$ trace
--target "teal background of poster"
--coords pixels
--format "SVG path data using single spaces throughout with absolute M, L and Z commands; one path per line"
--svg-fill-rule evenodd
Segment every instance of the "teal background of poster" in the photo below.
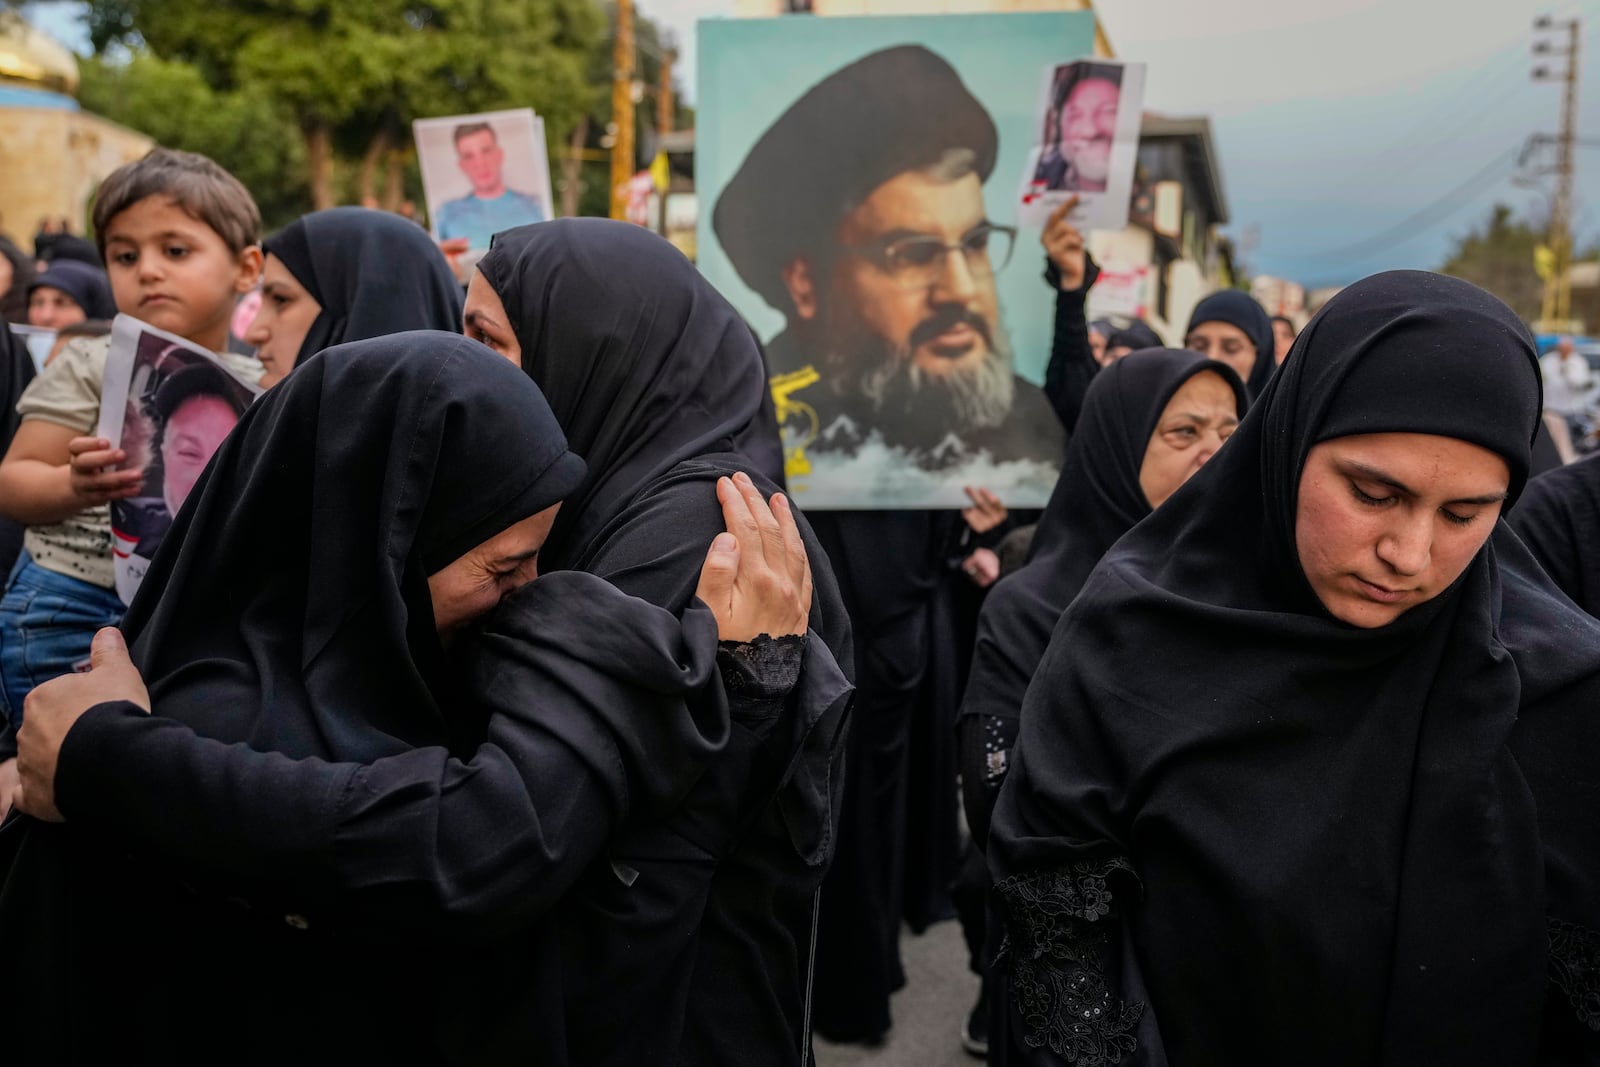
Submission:
M 783 329 L 784 317 L 740 280 L 711 227 L 717 198 L 754 143 L 804 92 L 831 73 L 872 52 L 903 44 L 921 44 L 948 60 L 989 113 L 998 130 L 1000 154 L 984 189 L 990 220 L 1016 226 L 1016 196 L 1040 123 L 1039 100 L 1045 67 L 1092 54 L 1095 20 L 1090 12 L 872 17 L 787 16 L 769 19 L 702 20 L 698 24 L 698 71 L 696 130 L 696 185 L 699 203 L 698 267 L 750 322 L 764 342 Z M 1043 280 L 1044 258 L 1038 227 L 1020 227 L 1015 254 L 997 279 L 1003 317 L 1014 346 L 1017 373 L 1042 384 L 1052 335 L 1055 296 Z

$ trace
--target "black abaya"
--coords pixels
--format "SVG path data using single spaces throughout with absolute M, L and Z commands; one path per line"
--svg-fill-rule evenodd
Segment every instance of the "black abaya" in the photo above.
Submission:
M 1590 615 L 1600 614 L 1600 454 L 1543 473 L 1533 479 L 1507 520 L 1557 586 Z
M 569 496 L 585 474 L 535 387 L 505 361 L 458 335 L 412 333 L 334 348 L 309 361 L 247 412 L 190 495 L 125 622 L 157 714 L 122 703 L 94 707 L 71 728 L 60 753 L 55 792 L 66 826 L 12 822 L 2 834 L 12 857 L 0 898 L 0 937 L 13 959 L 30 961 L 30 981 L 9 993 L 11 1008 L 32 1021 L 9 1036 L 22 1062 L 329 1060 L 439 1063 L 564 1062 L 561 929 L 548 916 L 594 864 L 617 827 L 681 796 L 737 734 L 741 716 L 773 714 L 772 700 L 725 700 L 715 681 L 715 620 L 700 606 L 678 619 L 581 573 L 542 576 L 452 668 L 435 632 L 427 576 L 506 527 Z
M 1309 449 L 1332 437 L 1388 431 L 1445 435 L 1482 446 L 1506 459 L 1513 502 L 1526 477 L 1540 400 L 1533 341 L 1508 307 L 1464 281 L 1396 271 L 1348 287 L 1314 318 L 1227 448 L 1107 554 L 1063 616 L 1025 702 L 1016 758 L 995 812 L 989 854 L 1007 916 L 1008 947 L 1001 960 L 1019 1053 L 1038 1063 L 1515 1064 L 1593 1062 L 1599 1053 L 1600 858 L 1590 823 L 1600 786 L 1579 764 L 1600 745 L 1600 628 L 1550 587 L 1506 527 L 1500 525 L 1452 586 L 1384 627 L 1360 629 L 1335 620 L 1319 605 L 1296 559 L 1296 490 Z
M 0 456 L 7 450 L 20 422 L 16 406 L 23 392 L 36 375 L 35 365 L 22 338 L 0 322 Z M 21 550 L 25 527 L 5 516 L 0 516 L 0 572 L 9 575 Z M 0 750 L 0 759 L 7 758 Z
M 851 670 L 850 628 L 827 558 L 804 518 L 797 515 L 813 569 L 812 645 L 794 695 L 779 714 L 743 724 L 675 808 L 660 818 L 638 821 L 617 838 L 553 916 L 563 947 L 565 1023 L 572 1061 L 588 1063 L 799 1064 L 804 1043 L 803 1001 L 814 895 L 835 849 L 847 689 L 831 660 Z M 499 234 L 478 268 L 500 298 L 520 344 L 522 368 L 542 387 L 574 448 L 589 464 L 589 477 L 561 513 L 546 548 L 546 565 L 588 571 L 651 603 L 676 612 L 693 594 L 705 545 L 723 526 L 712 485 L 717 476 L 743 469 L 768 494 L 783 460 L 759 349 L 739 314 L 668 243 L 635 226 L 600 220 L 557 220 Z

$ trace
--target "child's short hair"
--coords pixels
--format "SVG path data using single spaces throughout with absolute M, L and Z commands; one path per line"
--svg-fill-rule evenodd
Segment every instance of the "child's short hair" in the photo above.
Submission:
M 260 242 L 261 218 L 255 201 L 240 181 L 210 158 L 194 153 L 156 147 L 140 160 L 120 167 L 105 179 L 97 192 L 93 213 L 96 244 L 104 257 L 107 231 L 114 217 L 150 196 L 168 196 L 183 210 L 215 231 L 235 255 Z

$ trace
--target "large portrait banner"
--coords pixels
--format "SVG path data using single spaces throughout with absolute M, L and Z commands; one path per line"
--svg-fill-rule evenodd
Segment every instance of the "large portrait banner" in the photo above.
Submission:
M 696 163 L 700 205 L 699 266 L 749 321 L 766 347 L 771 385 L 783 434 L 790 492 L 812 509 L 950 508 L 967 506 L 966 485 L 990 489 L 1010 507 L 1042 507 L 1054 487 L 1065 435 L 1042 386 L 1053 334 L 1054 292 L 1044 279 L 1039 219 L 1018 194 L 1037 173 L 1041 158 L 1041 80 L 1093 50 L 1093 14 L 1055 13 L 701 21 Z

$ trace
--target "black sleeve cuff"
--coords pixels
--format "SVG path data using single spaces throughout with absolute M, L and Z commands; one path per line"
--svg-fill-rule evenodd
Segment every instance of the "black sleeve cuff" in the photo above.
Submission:
M 1056 264 L 1047 255 L 1043 277 L 1046 282 L 1057 294 L 1058 299 L 1063 297 L 1085 299 L 1088 291 L 1096 282 L 1102 270 L 1090 254 L 1085 251 L 1086 263 L 1084 284 L 1075 290 L 1063 290 L 1061 286 L 1061 274 Z
M 763 633 L 750 642 L 719 641 L 718 661 L 725 687 L 732 703 L 759 703 L 785 697 L 797 682 L 802 666 L 806 635 L 787 635 L 775 638 Z
M 69 728 L 58 753 L 54 789 L 56 807 L 67 819 L 88 818 L 108 804 L 118 804 L 114 776 L 102 773 L 101 769 L 113 761 L 120 763 L 119 754 L 123 739 L 129 731 L 140 729 L 152 720 L 149 714 L 132 702 L 121 701 L 96 705 L 86 712 Z

